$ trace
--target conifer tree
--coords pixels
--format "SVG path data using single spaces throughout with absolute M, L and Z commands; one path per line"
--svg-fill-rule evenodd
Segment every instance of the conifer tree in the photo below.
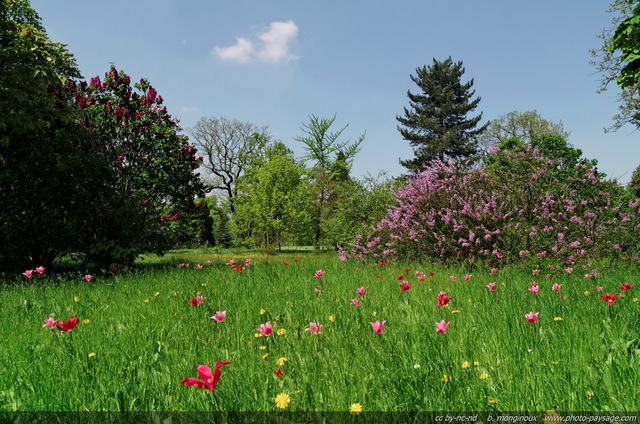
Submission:
M 483 113 L 470 118 L 466 116 L 476 108 L 481 98 L 472 99 L 475 93 L 472 89 L 473 79 L 463 85 L 461 78 L 465 71 L 462 62 L 454 63 L 450 57 L 443 62 L 433 59 L 433 64 L 427 67 L 418 68 L 415 75 L 410 76 L 420 89 L 420 93 L 407 92 L 410 102 L 410 108 L 404 108 L 404 116 L 395 117 L 401 125 L 397 126 L 404 139 L 409 141 L 414 148 L 415 158 L 408 160 L 400 160 L 401 164 L 410 170 L 420 170 L 432 160 L 446 161 L 450 159 L 459 160 L 471 158 L 478 152 L 477 138 L 488 126 L 477 127 Z

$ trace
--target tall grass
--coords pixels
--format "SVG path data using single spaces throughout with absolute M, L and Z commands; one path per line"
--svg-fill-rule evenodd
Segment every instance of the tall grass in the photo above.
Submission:
M 364 411 L 525 411 L 603 411 L 640 411 L 640 310 L 639 266 L 627 263 L 614 266 L 591 279 L 559 269 L 534 276 L 529 268 L 505 268 L 492 275 L 485 269 L 446 268 L 424 264 L 391 264 L 384 266 L 345 264 L 330 255 L 300 254 L 296 263 L 293 254 L 271 257 L 252 256 L 252 265 L 237 273 L 227 264 L 231 255 L 184 251 L 162 258 L 147 257 L 138 268 L 118 276 L 85 282 L 79 274 L 8 279 L 0 289 L 0 321 L 3 327 L 0 345 L 0 411 L 275 411 L 274 398 L 284 392 L 292 399 L 286 410 L 311 411 L 348 411 L 351 404 L 360 403 Z M 179 385 L 182 378 L 197 377 L 196 366 L 228 362 L 214 391 Z M 52 313 L 56 319 L 80 318 L 80 324 L 70 333 L 41 326 Z M 269 320 L 275 331 L 270 337 L 256 337 L 256 328 Z M 452 298 L 447 306 L 437 308 L 435 298 L 441 290 Z M 611 306 L 599 298 L 606 292 L 623 294 Z M 436 333 L 434 324 L 444 319 L 451 323 L 446 334 Z M 402 275 L 414 288 L 401 293 L 397 276 Z M 386 321 L 383 333 L 375 335 L 369 322 Z M 228 311 L 226 321 L 218 323 L 209 318 L 223 309 Z M 305 330 L 311 321 L 323 324 L 318 335 Z M 208 298 L 198 306 L 190 306 L 189 299 L 199 295 Z M 533 325 L 524 318 L 530 311 L 541 313 Z M 534 279 L 541 286 L 538 295 L 527 291 Z M 414 271 L 435 273 L 419 282 Z M 625 282 L 637 285 L 625 293 L 617 289 Z M 364 297 L 356 294 L 357 287 L 369 287 Z M 553 283 L 564 284 L 558 293 L 550 290 Z M 498 289 L 492 292 L 484 286 L 495 281 Z M 317 269 L 326 271 L 321 279 L 313 278 Z M 234 257 L 242 265 L 249 254 Z M 360 307 L 350 303 L 352 298 L 360 298 Z M 273 374 L 280 367 L 282 379 Z M 190 267 L 177 268 L 182 261 Z

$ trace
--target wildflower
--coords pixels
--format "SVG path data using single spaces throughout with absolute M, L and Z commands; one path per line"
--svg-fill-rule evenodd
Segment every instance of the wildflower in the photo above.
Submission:
M 606 293 L 605 296 L 600 297 L 601 300 L 606 301 L 608 302 L 610 306 L 613 305 L 614 301 L 620 296 L 618 294 L 614 294 L 612 295 L 608 293 Z
M 45 271 L 45 267 L 41 266 L 39 267 L 37 267 L 34 271 L 40 274 L 43 274 Z
M 252 259 L 248 258 L 246 259 L 245 260 L 245 267 L 247 268 L 251 266 L 251 260 Z
M 279 328 L 281 329 L 278 329 L 276 333 L 278 336 L 282 336 L 282 335 L 286 334 L 286 330 L 283 328 Z
M 204 268 L 203 267 L 201 264 L 197 264 L 195 265 L 196 269 L 200 270 Z
M 83 277 L 83 279 L 84 281 L 89 282 L 93 279 L 93 276 L 89 274 L 88 274 Z
M 289 261 L 285 261 L 284 263 L 283 261 L 283 265 L 288 266 L 290 265 L 290 262 Z
M 493 399 L 489 399 L 489 403 L 493 404 L 497 403 L 497 400 Z
M 467 281 L 469 281 L 470 280 L 472 276 L 471 274 L 466 274 L 468 275 L 464 275 L 463 278 Z
M 233 271 L 234 273 L 243 271 L 244 268 L 243 268 L 242 264 L 237 265 L 239 266 L 233 268 Z
M 56 328 L 57 321 L 52 317 L 49 317 L 49 318 L 45 320 L 45 322 L 42 326 L 42 327 Z
M 260 309 L 259 314 L 262 315 L 266 313 L 266 310 L 264 309 Z
M 446 306 L 451 299 L 451 298 L 446 295 L 446 292 L 442 291 L 443 292 L 440 292 L 436 298 L 438 301 L 436 307 L 445 306 Z
M 74 296 L 73 301 L 77 303 L 78 302 L 80 302 L 80 298 L 78 296 Z
M 272 326 L 270 322 L 266 322 L 268 323 L 262 324 L 258 327 L 260 328 L 256 328 L 256 332 L 257 331 L 264 336 L 270 336 L 273 330 Z
M 378 278 L 382 278 L 382 275 L 380 274 L 376 274 L 375 277 Z
M 151 301 L 148 299 L 149 298 L 143 300 L 144 303 L 148 303 Z
M 202 380 L 199 380 L 195 378 L 187 378 L 183 379 L 180 383 L 181 385 L 186 383 L 186 387 L 195 386 L 203 389 L 212 390 L 217 386 L 221 373 L 220 368 L 226 365 L 232 364 L 229 362 L 218 362 L 215 366 L 215 371 L 212 375 L 211 369 L 207 366 L 203 365 L 198 366 L 197 369 L 199 376 Z
M 297 262 L 295 263 L 299 262 L 299 258 L 294 258 L 294 262 Z
M 383 322 L 377 321 L 375 323 L 371 322 L 370 323 L 375 334 L 380 334 L 383 332 L 386 321 L 381 321 Z
M 228 265 L 232 267 L 233 267 L 237 264 L 236 263 L 234 259 L 232 259 L 225 265 Z
M 479 366 L 480 365 L 479 361 L 474 361 L 473 364 L 475 366 Z
M 363 408 L 361 404 L 359 403 L 354 403 L 350 405 L 349 412 L 353 415 L 359 415 L 363 410 Z
M 78 318 L 74 317 L 70 317 L 68 321 L 62 321 L 62 320 L 57 323 L 56 328 L 64 332 L 73 330 L 77 325 L 79 322 Z
M 331 315 L 328 318 L 329 321 L 331 322 L 335 322 L 335 316 Z
M 586 279 L 590 279 L 593 275 L 594 274 L 588 274 L 590 273 L 584 275 L 585 280 Z
M 314 278 L 318 279 L 322 278 L 322 277 L 324 273 L 324 271 L 320 270 L 316 270 L 314 274 Z
M 265 358 L 266 360 L 269 355 L 269 353 L 266 353 L 263 355 L 262 356 L 263 361 Z
M 455 281 L 456 279 L 456 277 L 452 275 L 449 277 L 450 282 L 451 281 Z
M 450 377 L 449 376 L 445 374 L 445 376 L 444 374 L 441 380 L 444 382 L 448 382 L 450 379 Z
M 85 325 L 90 323 L 91 321 L 89 319 L 85 319 L 81 322 L 84 324 L 85 324 Z
M 279 366 L 283 366 L 288 359 L 285 357 L 280 357 L 280 358 L 276 360 L 277 365 Z
M 497 285 L 496 282 L 492 282 L 494 283 L 491 283 L 485 286 L 485 288 L 486 286 L 489 290 L 494 291 L 497 289 Z
M 222 322 L 226 319 L 226 315 L 227 311 L 226 310 L 224 311 L 217 311 L 215 315 L 211 316 L 210 319 L 212 319 L 216 321 L 217 322 Z
M 265 346 L 260 346 L 259 345 L 258 350 L 265 350 L 268 348 Z
M 539 291 L 539 287 L 535 281 L 533 282 L 531 282 L 530 287 L 531 285 L 530 289 L 527 289 L 533 294 L 537 294 Z
M 401 275 L 397 275 L 396 278 L 398 281 L 402 281 L 403 280 L 405 276 L 404 274 L 399 274 Z
M 428 275 L 429 276 L 431 277 L 434 276 L 434 272 L 429 272 Z
M 283 377 L 283 373 L 281 369 L 282 368 L 277 368 L 277 370 L 273 373 L 276 377 L 281 378 Z
M 498 271 L 497 268 L 492 268 L 490 271 L 490 276 L 494 276 L 497 272 Z
M 155 292 L 154 296 L 156 297 L 160 296 L 160 292 Z
M 625 292 L 634 286 L 634 284 L 630 284 L 626 282 L 622 285 L 623 286 L 617 287 L 621 290 Z
M 541 270 L 535 269 L 532 271 L 532 275 L 536 276 L 539 275 L 540 271 Z
M 532 310 L 529 314 L 525 314 L 525 316 L 528 322 L 533 323 L 535 323 L 536 322 L 538 318 L 539 312 L 533 313 Z
M 593 391 L 589 390 L 587 390 L 586 393 L 587 398 L 590 399 L 594 397 L 595 395 Z
M 207 298 L 199 295 L 194 298 L 190 299 L 189 302 L 191 306 L 197 306 L 203 302 Z
M 307 328 L 303 331 L 309 331 L 314 334 L 318 334 L 320 330 L 323 325 L 314 322 L 310 322 L 308 328 Z
M 561 317 L 554 317 L 554 321 L 561 321 L 564 319 Z
M 564 284 L 559 284 L 555 283 L 557 284 L 553 284 L 552 289 L 552 291 L 560 291 L 560 290 L 563 285 Z
M 317 294 L 320 294 L 321 292 L 321 290 L 317 288 L 314 288 L 314 292 Z
M 96 354 L 93 352 L 89 353 L 88 356 L 89 358 L 94 357 L 95 357 Z
M 412 285 L 411 287 L 408 281 L 402 281 L 400 284 L 400 292 L 407 291 L 412 288 L 414 287 Z
M 387 263 L 384 261 L 380 261 L 378 264 L 378 266 L 387 266 Z
M 211 260 L 207 260 L 206 264 L 207 262 L 207 265 L 211 265 L 212 263 L 212 261 Z
M 435 324 L 436 328 L 435 331 L 441 334 L 446 334 L 447 332 L 448 326 L 452 323 L 450 322 L 445 322 L 445 320 L 440 321 L 442 322 L 436 322 Z
M 479 379 L 487 379 L 489 377 L 488 374 L 484 373 L 483 373 L 479 375 Z
M 566 267 L 568 268 L 565 268 L 565 272 L 569 274 L 571 274 L 573 270 L 574 269 L 570 267 Z
M 27 270 L 21 274 L 28 278 L 31 278 L 33 274 L 33 270 Z
M 420 364 L 414 364 L 414 369 L 418 369 L 422 367 L 421 366 Z
M 254 337 L 257 338 L 263 337 L 264 336 L 260 333 L 254 333 Z
M 281 393 L 276 396 L 275 401 L 276 407 L 277 407 L 281 409 L 286 409 L 289 404 L 291 400 L 290 396 L 285 393 Z
M 469 362 L 465 361 L 461 364 L 461 368 L 466 369 L 470 367 L 470 366 Z
M 363 296 L 365 295 L 368 288 L 369 287 L 361 287 L 357 289 L 356 292 L 358 295 Z
M 203 287 L 206 287 L 208 285 L 205 283 L 201 283 L 202 288 Z
M 589 291 L 585 291 L 584 294 L 585 296 L 589 296 L 590 294 L 590 292 Z
M 459 310 L 452 310 L 451 312 L 452 314 L 456 314 L 462 312 Z
M 598 286 L 593 289 L 597 292 L 601 292 L 603 289 L 603 287 L 599 286 Z

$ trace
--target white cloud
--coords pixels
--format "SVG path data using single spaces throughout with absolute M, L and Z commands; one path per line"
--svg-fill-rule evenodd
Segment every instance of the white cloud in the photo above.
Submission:
M 242 62 L 247 62 L 251 57 L 253 50 L 253 43 L 249 40 L 241 37 L 237 37 L 235 46 L 224 47 L 214 46 L 214 53 L 219 57 L 225 60 L 230 60 Z
M 296 59 L 297 57 L 289 53 L 289 49 L 288 42 L 297 36 L 298 28 L 292 20 L 285 22 L 272 22 L 268 31 L 259 36 L 264 44 L 258 55 L 262 60 L 275 62 L 282 60 L 288 61 Z
M 229 60 L 241 62 L 247 62 L 253 58 L 268 62 L 290 61 L 298 58 L 289 52 L 289 42 L 297 36 L 298 28 L 292 20 L 285 22 L 272 22 L 266 32 L 258 35 L 259 40 L 258 49 L 254 48 L 254 43 L 249 39 L 238 37 L 236 38 L 237 44 L 227 47 L 214 46 L 214 54 L 224 60 Z

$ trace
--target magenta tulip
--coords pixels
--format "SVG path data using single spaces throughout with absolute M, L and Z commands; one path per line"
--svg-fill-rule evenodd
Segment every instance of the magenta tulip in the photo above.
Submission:
M 199 380 L 195 378 L 186 378 L 181 381 L 180 384 L 186 384 L 186 387 L 195 386 L 204 389 L 209 390 L 213 390 L 217 386 L 221 373 L 220 368 L 226 365 L 232 364 L 229 362 L 218 362 L 215 367 L 215 371 L 212 375 L 211 369 L 207 366 L 203 365 L 198 366 L 197 369 L 199 375 L 202 380 Z

